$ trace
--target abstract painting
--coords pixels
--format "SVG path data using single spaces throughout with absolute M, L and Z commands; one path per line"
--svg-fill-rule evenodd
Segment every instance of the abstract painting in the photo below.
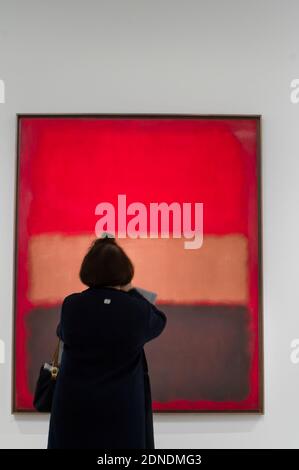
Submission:
M 41 363 L 49 361 L 56 342 L 55 332 L 63 298 L 70 293 L 85 290 L 78 276 L 81 261 L 96 233 L 100 204 L 104 202 L 117 208 L 120 194 L 133 209 L 136 202 L 149 209 L 153 203 L 180 208 L 200 203 L 202 207 L 202 238 L 200 246 L 185 249 L 186 237 L 174 234 L 175 218 L 170 209 L 168 232 L 160 225 L 152 237 L 147 224 L 140 237 L 119 236 L 120 220 L 115 220 L 116 237 L 133 261 L 135 268 L 134 285 L 158 293 L 157 304 L 167 315 L 167 327 L 161 335 L 145 346 L 151 380 L 153 407 L 154 412 L 263 412 L 262 283 L 260 157 L 260 116 L 150 115 L 109 115 L 18 115 L 17 186 L 15 250 L 14 411 L 33 411 L 32 398 Z M 127 223 L 132 217 L 132 211 L 127 216 Z M 196 221 L 191 213 L 192 225 Z M 145 222 L 151 217 L 147 212 Z

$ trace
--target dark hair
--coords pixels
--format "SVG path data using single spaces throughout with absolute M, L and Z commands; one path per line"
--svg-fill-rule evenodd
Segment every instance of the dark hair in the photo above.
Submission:
M 122 248 L 119 246 L 114 238 L 110 236 L 107 236 L 103 238 L 97 238 L 91 245 L 82 262 L 79 275 L 82 282 L 89 287 L 114 286 L 123 286 L 131 282 L 134 274 L 134 267 L 131 261 Z

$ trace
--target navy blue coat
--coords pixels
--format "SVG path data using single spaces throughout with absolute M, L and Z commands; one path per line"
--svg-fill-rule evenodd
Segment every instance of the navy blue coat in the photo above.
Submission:
M 164 328 L 167 320 L 165 314 L 149 302 L 134 288 L 127 292 L 112 287 L 88 288 L 84 291 L 68 295 L 62 303 L 61 318 L 57 331 L 64 343 L 64 347 L 52 405 L 48 441 L 48 448 L 138 449 L 155 448 L 153 427 L 151 393 L 146 358 L 143 347 L 145 343 L 160 335 Z

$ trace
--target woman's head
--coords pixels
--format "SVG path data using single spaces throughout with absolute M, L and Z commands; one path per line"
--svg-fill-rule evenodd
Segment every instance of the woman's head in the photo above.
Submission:
M 79 275 L 82 282 L 89 287 L 114 286 L 123 286 L 131 282 L 134 274 L 134 267 L 131 261 L 124 251 L 116 242 L 115 238 L 106 236 L 106 237 L 94 240 L 83 260 Z

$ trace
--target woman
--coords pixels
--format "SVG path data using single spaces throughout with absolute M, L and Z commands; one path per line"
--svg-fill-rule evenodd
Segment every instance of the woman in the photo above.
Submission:
M 94 241 L 83 260 L 80 271 L 80 280 L 89 287 L 81 292 L 68 295 L 63 301 L 57 333 L 64 343 L 64 348 L 52 405 L 48 442 L 48 448 L 100 448 L 104 449 L 155 448 L 154 441 L 150 384 L 146 359 L 143 348 L 144 344 L 158 336 L 163 330 L 167 322 L 166 315 L 144 298 L 131 284 L 134 272 L 132 263 L 121 247 L 116 242 L 114 238 L 106 237 Z

